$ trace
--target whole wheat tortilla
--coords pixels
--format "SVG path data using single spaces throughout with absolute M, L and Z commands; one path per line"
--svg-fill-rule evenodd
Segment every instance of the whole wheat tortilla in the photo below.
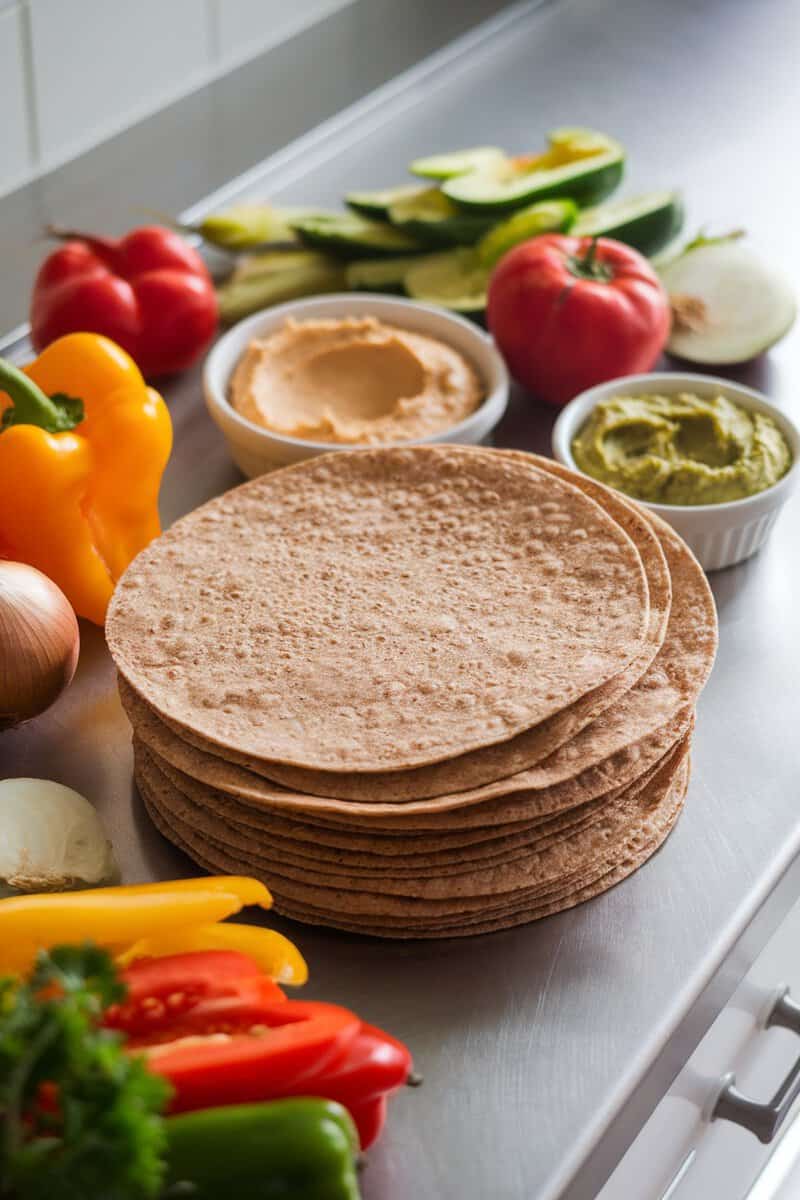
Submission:
M 650 614 L 646 636 L 639 652 L 624 671 L 544 721 L 509 740 L 437 763 L 402 771 L 375 776 L 368 773 L 346 775 L 309 771 L 278 764 L 242 763 L 287 787 L 312 794 L 369 801 L 378 793 L 382 801 L 411 800 L 444 795 L 501 779 L 534 765 L 574 737 L 595 718 L 628 692 L 650 665 L 665 637 L 671 600 L 671 580 L 664 552 L 652 523 L 641 507 L 621 494 L 550 459 L 524 452 L 502 450 L 492 451 L 510 461 L 529 463 L 577 488 L 602 507 L 629 536 L 639 551 L 647 579 Z M 482 454 L 483 447 L 464 447 L 467 453 Z
M 689 752 L 688 737 L 652 778 L 647 787 L 608 805 L 600 819 L 540 851 L 513 861 L 445 877 L 424 874 L 413 880 L 396 880 L 384 873 L 375 892 L 354 878 L 353 885 L 338 876 L 334 885 L 316 881 L 311 872 L 293 873 L 286 864 L 271 861 L 264 870 L 251 870 L 256 877 L 268 878 L 273 892 L 289 901 L 369 919 L 389 911 L 432 919 L 452 911 L 482 911 L 488 904 L 527 900 L 555 882 L 567 879 L 609 853 L 609 847 L 632 846 L 647 842 L 654 834 L 665 799 Z M 193 851 L 234 873 L 242 869 L 241 856 L 213 846 L 170 810 L 171 786 L 168 781 L 154 788 L 145 777 L 136 778 L 144 797 L 169 823 Z
M 479 454 L 450 445 L 331 453 L 251 481 L 192 512 L 141 553 L 119 582 L 110 606 L 105 633 L 119 671 L 160 715 L 226 751 L 312 770 L 385 772 L 432 763 L 503 741 L 545 720 L 622 672 L 641 651 L 649 620 L 648 586 L 640 556 L 629 536 L 584 491 L 532 465 L 487 451 Z
M 619 864 L 580 888 L 569 890 L 533 906 L 504 910 L 490 910 L 482 919 L 466 922 L 459 916 L 435 925 L 410 925 L 402 920 L 370 926 L 340 918 L 317 913 L 312 909 L 281 901 L 280 910 L 285 917 L 312 925 L 324 925 L 358 935 L 385 939 L 422 940 L 474 937 L 510 929 L 566 911 L 601 895 L 632 875 L 657 853 L 675 826 L 682 810 L 684 800 L 680 796 L 664 816 L 661 832 L 646 845 L 624 856 Z
M 383 914 L 378 923 L 366 924 L 343 910 L 317 909 L 275 894 L 278 912 L 316 926 L 321 924 L 365 935 L 389 938 L 444 938 L 475 935 L 499 930 L 530 922 L 574 906 L 607 890 L 635 871 L 658 849 L 673 827 L 681 810 L 688 780 L 688 760 L 685 760 L 651 818 L 652 837 L 648 839 L 637 838 L 623 846 L 614 861 L 611 856 L 585 874 L 583 881 L 574 878 L 566 888 L 551 888 L 525 905 L 524 901 L 518 906 L 484 905 L 480 911 L 470 917 L 459 910 L 441 917 L 437 923 L 410 922 L 406 915 Z M 190 846 L 143 792 L 145 803 L 152 820 L 161 833 L 206 869 L 212 871 L 227 870 L 230 864 L 206 853 L 197 844 Z
M 513 793 L 508 797 L 493 798 L 471 810 L 457 810 L 455 818 L 469 811 L 472 817 L 480 810 L 483 821 L 438 833 L 427 832 L 422 837 L 411 814 L 400 833 L 396 829 L 386 834 L 373 826 L 371 805 L 367 807 L 360 829 L 340 829 L 331 840 L 329 831 L 303 822 L 298 829 L 282 810 L 253 809 L 184 775 L 144 745 L 144 761 L 151 762 L 195 807 L 205 811 L 206 824 L 241 822 L 255 851 L 254 839 L 260 838 L 283 845 L 290 854 L 309 844 L 315 857 L 323 855 L 329 860 L 337 850 L 339 860 L 355 865 L 365 858 L 407 856 L 425 854 L 432 865 L 440 862 L 439 853 L 449 851 L 462 858 L 466 847 L 494 842 L 516 833 L 532 836 L 559 827 L 553 815 L 576 811 L 611 798 L 647 775 L 690 730 L 694 714 L 688 709 L 681 712 L 661 730 L 575 778 L 545 790 Z
M 401 805 L 377 803 L 358 804 L 292 793 L 264 781 L 260 776 L 187 745 L 170 730 L 121 681 L 120 694 L 139 737 L 162 758 L 184 773 L 215 789 L 258 807 L 274 810 L 289 808 L 318 823 L 352 825 L 355 818 L 368 817 L 371 832 L 375 827 L 406 829 L 413 814 L 416 829 L 445 829 L 483 823 L 488 818 L 483 803 L 496 796 L 543 791 L 543 805 L 560 795 L 555 789 L 591 764 L 601 771 L 603 762 L 610 763 L 612 775 L 623 770 L 640 743 L 693 706 L 712 666 L 716 647 L 716 614 L 707 581 L 688 548 L 675 533 L 659 521 L 658 531 L 671 572 L 677 579 L 664 642 L 651 666 L 635 687 L 561 748 L 536 767 L 479 788 Z M 530 804 L 524 804 L 521 814 L 504 805 L 492 816 L 493 820 L 530 819 Z M 476 806 L 473 813 L 465 812 L 466 806 Z
M 238 823 L 227 811 L 222 819 L 199 802 L 200 794 L 187 789 L 185 777 L 180 777 L 162 760 L 155 759 L 141 745 L 136 749 L 135 776 L 160 802 L 162 809 L 190 826 L 213 847 L 233 853 L 245 868 L 264 872 L 276 861 L 284 868 L 302 872 L 304 877 L 341 875 L 351 880 L 369 877 L 379 881 L 388 874 L 395 878 L 418 876 L 421 870 L 442 876 L 456 874 L 537 852 L 601 818 L 609 806 L 622 797 L 628 800 L 649 783 L 675 748 L 675 744 L 628 787 L 623 787 L 555 817 L 526 824 L 510 833 L 504 824 L 501 834 L 494 828 L 480 832 L 482 836 L 465 845 L 457 834 L 455 839 L 435 839 L 433 845 L 425 839 L 383 839 L 392 845 L 392 855 L 387 858 L 379 839 L 359 838 L 359 848 L 323 846 L 312 829 L 312 836 L 304 839 L 281 836 Z
M 577 733 L 636 684 L 664 641 L 671 600 L 671 581 L 661 543 L 642 510 L 616 493 L 547 459 L 521 454 L 520 458 L 573 483 L 603 507 L 629 535 L 639 550 L 647 578 L 650 614 L 647 635 L 638 656 L 623 672 L 535 727 L 504 742 L 455 757 L 440 763 L 399 772 L 350 774 L 309 772 L 275 763 L 265 763 L 213 745 L 184 728 L 160 719 L 121 678 L 120 693 L 134 725 L 147 725 L 149 732 L 142 735 L 158 750 L 158 739 L 180 738 L 171 755 L 163 748 L 159 751 L 188 774 L 199 774 L 208 782 L 225 788 L 225 764 L 215 770 L 216 781 L 192 766 L 192 751 L 222 756 L 240 766 L 296 792 L 310 793 L 371 802 L 378 796 L 382 802 L 418 799 L 460 791 L 508 776 L 539 761 Z M 659 723 L 655 703 L 647 707 L 652 729 Z M 515 452 L 502 452 L 503 456 L 516 458 Z M 626 723 L 633 725 L 636 719 L 633 713 Z

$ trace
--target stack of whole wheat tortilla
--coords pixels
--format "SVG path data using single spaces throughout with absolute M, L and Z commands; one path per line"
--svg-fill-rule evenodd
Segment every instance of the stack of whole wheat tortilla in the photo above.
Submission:
M 686 793 L 695 704 L 716 650 L 716 617 L 706 579 L 687 547 L 666 525 L 603 486 L 533 455 L 453 446 L 338 451 L 254 480 L 191 513 L 140 555 L 118 585 L 106 629 L 134 736 L 136 779 L 149 813 L 161 832 L 206 869 L 263 876 L 280 910 L 296 919 L 390 937 L 445 937 L 499 929 L 565 909 L 607 889 L 640 866 L 661 844 L 677 820 Z

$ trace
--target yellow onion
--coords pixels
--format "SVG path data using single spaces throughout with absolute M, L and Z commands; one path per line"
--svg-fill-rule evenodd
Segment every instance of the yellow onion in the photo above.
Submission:
M 73 609 L 62 592 L 50 579 L 29 565 L 0 560 L 0 731 L 10 728 L 45 711 L 71 682 L 77 665 L 79 650 L 79 629 Z

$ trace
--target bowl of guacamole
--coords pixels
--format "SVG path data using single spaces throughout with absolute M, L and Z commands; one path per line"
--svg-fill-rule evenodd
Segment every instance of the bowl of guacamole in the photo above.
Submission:
M 559 461 L 643 504 L 669 522 L 684 537 L 707 569 L 717 569 L 748 558 L 763 544 L 780 509 L 800 477 L 800 432 L 787 416 L 756 391 L 713 376 L 666 372 L 617 379 L 584 392 L 562 410 L 553 432 L 553 450 Z

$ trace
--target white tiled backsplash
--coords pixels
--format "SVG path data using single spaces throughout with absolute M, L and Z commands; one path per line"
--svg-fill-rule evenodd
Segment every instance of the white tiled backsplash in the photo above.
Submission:
M 0 0 L 0 110 L 3 114 L 3 153 L 0 157 L 0 195 L 62 163 L 172 101 L 338 9 L 352 0 Z

